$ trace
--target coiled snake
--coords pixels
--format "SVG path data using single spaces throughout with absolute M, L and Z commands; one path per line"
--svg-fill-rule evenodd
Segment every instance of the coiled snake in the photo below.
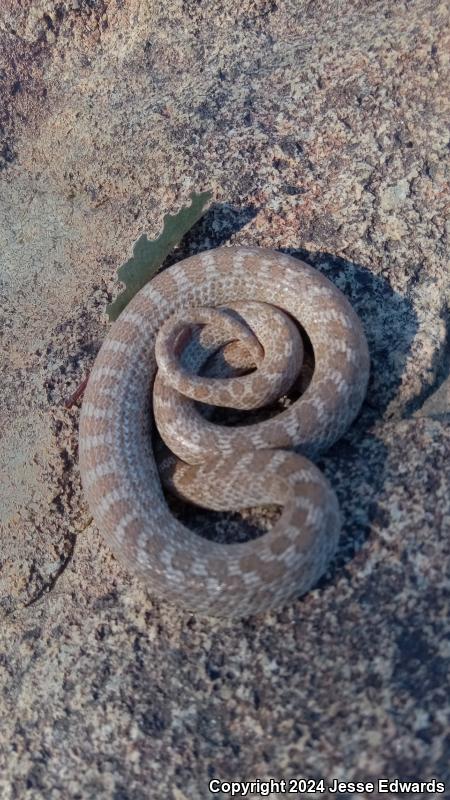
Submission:
M 340 437 L 358 414 L 367 389 L 369 362 L 367 343 L 359 318 L 341 292 L 314 268 L 292 257 L 257 247 L 220 248 L 183 260 L 157 276 L 136 295 L 111 328 L 96 359 L 85 394 L 81 415 L 79 445 L 82 482 L 95 522 L 121 560 L 147 582 L 151 591 L 195 612 L 217 616 L 244 616 L 269 609 L 309 590 L 323 574 L 335 550 L 341 528 L 337 498 L 324 476 L 308 459 L 317 457 Z M 200 505 L 215 509 L 233 509 L 271 503 L 283 506 L 282 514 L 270 532 L 249 542 L 226 544 L 209 541 L 183 526 L 170 512 L 162 490 L 152 442 L 153 410 L 160 434 L 177 458 L 162 456 L 161 468 L 173 490 Z M 259 408 L 287 391 L 301 371 L 303 345 L 298 325 L 308 334 L 314 355 L 314 371 L 305 392 L 275 417 L 232 428 L 211 422 L 198 402 L 242 409 Z M 216 359 L 216 377 L 207 377 L 207 365 Z

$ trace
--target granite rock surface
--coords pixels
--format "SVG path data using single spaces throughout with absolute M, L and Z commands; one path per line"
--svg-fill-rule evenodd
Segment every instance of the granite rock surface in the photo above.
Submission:
M 0 269 L 2 355 L 0 480 L 1 496 L 0 796 L 4 800 L 119 800 L 227 798 L 227 793 L 209 794 L 208 781 L 301 778 L 376 782 L 380 777 L 450 781 L 450 555 L 449 302 L 450 6 L 438 0 L 348 0 L 253 0 L 140 2 L 136 0 L 4 0 L 0 12 Z M 339 496 L 345 523 L 340 549 L 328 573 L 314 592 L 276 613 L 237 622 L 203 619 L 162 604 L 115 560 L 92 523 L 81 490 L 77 465 L 77 409 L 62 406 L 91 366 L 108 326 L 104 308 L 119 289 L 114 275 L 140 234 L 158 235 L 164 214 L 184 206 L 193 190 L 213 189 L 214 203 L 172 259 L 226 243 L 268 246 L 305 258 L 344 290 L 363 320 L 371 350 L 372 376 L 364 409 L 352 429 L 320 462 Z M 203 534 L 236 539 L 271 524 L 271 512 L 217 515 L 183 510 L 187 522 Z

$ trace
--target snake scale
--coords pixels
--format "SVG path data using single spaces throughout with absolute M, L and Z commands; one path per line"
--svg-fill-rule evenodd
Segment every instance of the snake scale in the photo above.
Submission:
M 190 257 L 162 272 L 140 290 L 112 326 L 96 358 L 83 401 L 80 424 L 79 448 L 82 483 L 96 524 L 122 562 L 146 581 L 152 593 L 202 615 L 242 617 L 268 610 L 310 590 L 325 571 L 336 548 L 341 526 L 338 501 L 327 480 L 311 461 L 328 448 L 345 432 L 360 410 L 367 388 L 370 356 L 360 320 L 343 294 L 323 275 L 305 263 L 287 255 L 258 247 L 223 247 Z M 216 509 L 233 509 L 273 503 L 282 506 L 282 514 L 269 532 L 254 540 L 229 545 L 207 540 L 181 524 L 169 510 L 162 489 L 160 471 L 173 491 L 201 506 Z M 286 392 L 300 373 L 304 350 L 302 330 L 307 332 L 314 356 L 313 374 L 305 391 L 276 416 L 232 427 L 212 421 L 203 410 L 213 405 L 242 409 L 261 408 Z M 161 455 L 158 471 L 153 433 L 155 420 L 161 436 L 174 455 Z

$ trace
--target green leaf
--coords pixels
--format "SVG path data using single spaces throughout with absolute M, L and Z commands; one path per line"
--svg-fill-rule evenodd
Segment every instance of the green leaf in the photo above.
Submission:
M 125 288 L 111 304 L 107 306 L 106 310 L 111 322 L 115 321 L 132 298 L 156 273 L 168 255 L 204 213 L 205 207 L 212 197 L 212 193 L 208 191 L 199 194 L 191 193 L 191 205 L 183 208 L 175 215 L 165 215 L 163 230 L 157 239 L 149 241 L 146 235 L 141 235 L 134 245 L 132 257 L 118 269 L 118 277 L 125 284 Z

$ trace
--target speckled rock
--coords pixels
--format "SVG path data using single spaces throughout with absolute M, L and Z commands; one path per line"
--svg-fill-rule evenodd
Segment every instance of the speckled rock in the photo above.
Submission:
M 383 777 L 450 782 L 450 661 L 449 340 L 449 99 L 450 7 L 439 0 L 278 2 L 274 0 L 144 3 L 133 0 L 5 0 L 0 11 L 0 234 L 2 339 L 0 556 L 1 652 L 0 796 L 6 800 L 128 800 L 209 798 L 208 781 L 300 777 L 368 781 Z M 192 190 L 213 189 L 214 203 L 171 260 L 224 243 L 267 245 L 308 259 L 344 291 L 360 313 L 369 339 L 373 369 L 367 400 L 354 428 L 320 462 L 339 495 L 345 523 L 341 546 L 329 572 L 313 592 L 279 612 L 235 623 L 198 618 L 161 604 L 117 563 L 93 526 L 81 492 L 77 466 L 77 409 L 65 410 L 62 403 L 88 371 L 107 328 L 104 306 L 119 289 L 114 275 L 140 233 L 158 234 L 164 214 L 185 204 Z M 174 507 L 202 535 L 239 540 L 271 525 L 271 509 L 224 516 Z

